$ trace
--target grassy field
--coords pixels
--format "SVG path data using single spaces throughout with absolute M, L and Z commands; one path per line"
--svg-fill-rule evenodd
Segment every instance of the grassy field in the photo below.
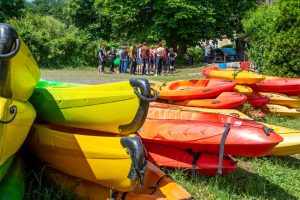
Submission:
M 171 171 L 167 171 L 174 179 L 184 187 L 197 199 L 247 199 L 251 200 L 258 199 L 291 199 L 293 200 L 300 199 L 300 154 L 292 156 L 279 158 L 280 157 L 248 158 L 238 158 L 240 168 L 231 174 L 223 176 L 218 176 L 210 178 L 201 176 L 198 176 L 195 180 L 191 180 L 184 172 L 179 170 Z M 48 70 L 45 69 L 41 70 L 43 79 L 52 80 L 58 80 L 70 82 L 89 83 L 101 83 L 125 80 L 135 76 L 120 74 L 97 74 L 96 68 L 82 68 L 80 69 Z M 26 195 L 26 199 L 33 199 L 33 194 L 35 194 L 35 200 L 40 195 L 41 199 L 71 199 L 72 197 L 68 193 L 58 192 L 49 188 L 44 186 L 40 176 L 36 174 L 30 176 L 37 180 L 39 189 L 30 187 Z M 142 76 L 145 78 L 155 81 L 166 81 L 184 79 L 196 79 L 202 77 L 199 68 L 184 68 L 177 69 L 175 75 L 161 76 L 156 77 L 152 76 Z M 268 115 L 264 121 L 270 124 L 275 124 L 297 129 L 300 129 L 300 124 L 299 120 L 271 115 Z M 42 198 L 45 193 L 47 198 Z

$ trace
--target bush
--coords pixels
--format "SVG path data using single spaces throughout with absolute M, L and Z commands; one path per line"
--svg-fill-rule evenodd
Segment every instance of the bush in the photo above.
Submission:
M 247 17 L 243 20 L 243 24 L 245 32 L 248 37 L 248 40 L 250 44 L 250 48 L 247 52 L 249 57 L 256 65 L 261 67 L 262 72 L 269 75 L 279 76 L 298 77 L 300 76 L 300 45 L 299 41 L 300 35 L 300 7 L 298 2 L 294 0 L 281 0 L 271 6 L 263 5 L 256 10 L 249 13 Z
M 15 28 L 28 46 L 41 67 L 49 67 L 58 68 L 68 66 L 79 66 L 96 65 L 97 61 L 97 49 L 99 46 L 100 41 L 93 41 L 88 33 L 80 30 L 72 25 L 68 26 L 62 22 L 50 16 L 43 16 L 27 13 L 22 19 L 11 19 L 6 22 L 10 24 Z
M 193 57 L 194 63 L 197 64 L 201 64 L 203 62 L 204 52 L 203 48 L 199 47 L 191 47 L 187 49 L 187 54 Z

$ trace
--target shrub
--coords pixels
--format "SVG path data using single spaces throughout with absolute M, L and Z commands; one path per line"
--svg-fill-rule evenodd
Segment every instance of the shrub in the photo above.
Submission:
M 191 47 L 187 49 L 187 54 L 193 57 L 194 62 L 195 64 L 199 64 L 203 62 L 204 52 L 203 48 L 199 47 Z
M 50 16 L 43 16 L 27 13 L 22 19 L 10 19 L 7 23 L 11 24 L 18 32 L 30 49 L 41 67 L 49 67 L 58 68 L 66 66 L 79 66 L 96 65 L 97 53 L 97 49 L 99 45 L 99 41 L 94 41 L 90 39 L 91 37 L 88 33 L 80 30 L 72 25 L 68 26 L 62 22 Z
M 298 2 L 294 0 L 281 0 L 270 6 L 264 5 L 260 6 L 257 10 L 250 12 L 243 22 L 244 29 L 249 41 L 250 45 L 248 52 L 247 52 L 250 58 L 256 65 L 261 67 L 263 73 L 270 75 L 294 77 L 300 76 L 300 45 L 299 41 L 300 35 L 300 7 Z

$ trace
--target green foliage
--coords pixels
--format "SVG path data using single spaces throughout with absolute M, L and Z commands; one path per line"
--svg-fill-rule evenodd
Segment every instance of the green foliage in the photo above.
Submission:
M 300 35 L 300 7 L 299 2 L 294 0 L 290 1 L 286 0 L 281 0 L 271 6 L 263 5 L 254 12 L 250 12 L 248 16 L 243 21 L 244 29 L 250 43 L 251 47 L 248 51 L 248 54 L 251 60 L 257 65 L 261 67 L 263 72 L 269 75 L 295 77 L 300 77 L 300 53 L 299 55 L 300 45 L 299 41 Z
M 23 13 L 24 15 L 25 9 L 25 0 L 0 0 L 0 22 L 3 22 L 13 17 L 18 17 L 22 16 Z
M 13 19 L 7 21 L 15 28 L 31 50 L 41 67 L 58 67 L 67 66 L 94 65 L 96 62 L 96 52 L 98 45 L 96 41 L 91 41 L 89 33 L 82 31 L 71 25 L 67 27 L 64 23 L 50 16 L 42 16 L 29 13 L 21 20 Z
M 195 64 L 199 64 L 203 62 L 204 52 L 203 48 L 199 47 L 191 47 L 187 49 L 187 54 L 191 55 L 193 57 L 194 61 Z

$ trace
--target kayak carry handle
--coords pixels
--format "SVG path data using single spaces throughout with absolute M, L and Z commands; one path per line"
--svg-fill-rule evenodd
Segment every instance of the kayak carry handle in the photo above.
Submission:
M 0 123 L 5 124 L 7 124 L 13 121 L 15 118 L 17 114 L 17 106 L 14 105 L 10 107 L 9 110 L 12 115 L 13 113 L 13 116 L 8 120 L 0 120 Z
M 0 23 L 0 39 L 1 47 L 0 45 L 1 53 L 3 53 L 5 54 L 0 54 L 0 60 L 2 61 L 6 61 L 10 59 L 16 55 L 20 49 L 21 43 L 20 39 L 18 39 L 18 35 L 16 31 L 10 26 L 8 24 Z M 11 50 L 8 54 L 4 52 L 8 52 L 10 50 Z M 12 50 L 12 48 L 14 44 L 14 49 Z
M 147 165 L 147 161 L 144 156 L 144 147 L 142 144 L 141 139 L 137 136 L 133 136 L 135 137 L 122 137 L 121 140 L 121 145 L 125 148 L 126 148 L 131 158 L 132 163 L 131 166 L 130 171 L 128 175 L 128 178 L 132 181 L 139 179 L 140 184 L 143 185 L 144 181 L 144 175 Z
M 218 174 L 221 175 L 222 175 L 223 161 L 224 151 L 226 139 L 230 130 L 230 123 L 226 123 L 225 125 L 224 123 L 225 129 L 225 130 L 221 139 L 220 146 L 219 159 L 218 170 Z
M 267 136 L 270 136 L 270 133 L 273 132 L 274 132 L 274 130 L 264 125 L 262 128 L 264 132 Z

